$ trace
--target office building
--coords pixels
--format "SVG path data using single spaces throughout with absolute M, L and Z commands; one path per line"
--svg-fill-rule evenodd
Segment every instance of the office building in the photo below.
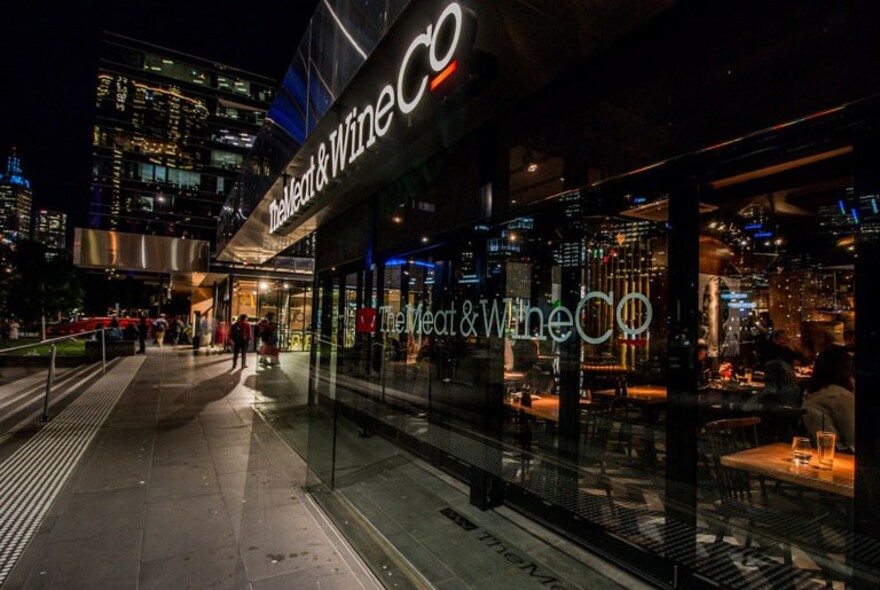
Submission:
M 287 155 L 255 192 L 240 195 L 236 222 L 223 225 L 219 259 L 259 265 L 304 236 L 314 235 L 316 281 L 312 300 L 309 411 L 284 410 L 273 398 L 256 404 L 280 422 L 308 418 L 308 442 L 298 440 L 310 466 L 310 490 L 358 544 L 380 539 L 405 558 L 395 562 L 362 552 L 384 579 L 387 563 L 408 563 L 432 587 L 583 587 L 576 550 L 559 560 L 531 550 L 530 537 L 550 533 L 621 564 L 662 588 L 877 587 L 880 546 L 880 464 L 878 460 L 880 318 L 875 312 L 880 143 L 875 3 L 510 2 L 427 0 L 397 3 L 393 20 L 378 6 L 346 14 L 343 1 L 321 3 L 282 88 L 298 118 L 276 153 Z M 494 533 L 503 506 L 531 519 L 515 536 Z M 841 402 L 835 417 L 817 406 L 832 390 Z
M 91 228 L 152 235 L 208 240 L 214 243 L 220 210 L 264 120 L 265 114 L 274 94 L 275 82 L 259 75 L 109 33 L 103 39 L 97 77 L 90 210 Z
M 52 258 L 67 250 L 67 214 L 62 212 L 40 209 L 34 217 L 33 232 L 33 239 L 46 247 L 46 254 L 47 258 Z
M 33 202 L 33 193 L 30 186 L 30 182 L 24 175 L 20 159 L 17 150 L 13 147 L 6 161 L 5 171 L 0 176 L 0 235 L 7 240 L 30 239 L 31 221 L 31 213 Z

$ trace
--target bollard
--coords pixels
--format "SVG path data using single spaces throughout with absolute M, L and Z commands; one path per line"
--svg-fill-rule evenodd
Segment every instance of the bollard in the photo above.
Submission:
M 45 399 L 44 398 L 43 421 L 49 421 L 48 409 L 50 392 L 54 381 L 55 371 L 56 349 L 56 344 L 52 342 L 51 346 L 50 361 L 50 365 L 47 377 Z
M 106 329 L 102 329 L 101 333 L 102 349 L 102 374 L 106 374 L 106 341 L 105 337 Z

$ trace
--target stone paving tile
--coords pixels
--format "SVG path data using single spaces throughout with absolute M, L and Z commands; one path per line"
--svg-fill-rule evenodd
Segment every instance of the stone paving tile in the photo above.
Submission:
M 242 513 L 242 523 L 239 541 L 242 551 L 242 556 L 249 578 L 255 580 L 319 565 L 332 564 L 337 567 L 342 567 L 343 563 L 339 554 L 326 537 L 308 533 L 316 523 L 304 505 L 300 504 L 279 507 L 259 512 Z
M 66 504 L 63 509 L 64 518 L 60 518 L 53 528 L 49 541 L 53 543 L 77 539 L 86 539 L 92 537 L 122 531 L 139 530 L 143 528 L 146 509 L 146 492 L 145 485 L 131 488 L 120 488 L 109 490 L 86 491 L 75 493 Z
M 81 466 L 73 481 L 76 488 L 80 491 L 122 488 L 128 488 L 141 485 L 148 480 L 151 469 L 151 462 L 148 456 L 134 456 L 123 462 L 114 462 L 112 470 L 108 468 L 99 455 L 95 455 Z
M 398 533 L 385 536 L 392 545 L 403 543 L 407 546 L 406 560 L 413 565 L 413 567 L 434 584 L 451 580 L 457 578 L 455 574 L 444 562 L 442 558 L 429 551 L 417 543 L 412 542 L 412 539 L 405 533 Z
M 292 589 L 303 590 L 307 589 L 324 590 L 364 590 L 364 584 L 353 578 L 340 568 L 328 565 L 318 565 L 314 567 L 263 579 L 255 580 L 253 584 L 253 590 L 288 590 Z
M 166 465 L 154 464 L 151 473 L 149 488 L 148 501 L 153 504 L 176 500 L 181 500 L 210 495 L 218 494 L 220 490 L 213 464 L 209 459 L 195 462 Z
M 208 549 L 200 548 L 191 552 L 143 562 L 140 571 L 138 590 L 200 589 L 223 590 L 235 590 L 248 587 L 242 584 L 242 575 L 244 568 L 236 543 Z
M 251 459 L 251 454 L 259 454 L 258 449 L 252 449 L 250 445 L 240 445 L 227 447 L 211 448 L 209 453 L 217 474 L 220 475 L 248 470 Z
M 234 535 L 222 498 L 219 494 L 195 497 L 148 505 L 144 531 L 143 561 L 150 561 L 156 559 L 189 553 L 198 548 L 213 548 L 233 544 L 235 540 Z
M 95 590 L 121 590 L 137 588 L 138 573 L 140 565 L 141 531 L 131 530 L 92 537 L 90 543 L 84 543 L 79 539 L 45 544 L 42 548 L 41 557 L 32 567 L 30 575 L 22 587 L 27 590 L 69 588 L 74 587 Z

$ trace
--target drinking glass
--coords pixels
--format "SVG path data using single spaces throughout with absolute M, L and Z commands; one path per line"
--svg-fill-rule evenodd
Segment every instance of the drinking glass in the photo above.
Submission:
M 832 469 L 835 452 L 836 434 L 832 432 L 824 432 L 820 431 L 816 433 L 817 443 L 817 450 L 819 469 Z
M 794 437 L 792 444 L 792 455 L 795 466 L 801 467 L 809 464 L 812 454 L 810 439 L 806 437 Z

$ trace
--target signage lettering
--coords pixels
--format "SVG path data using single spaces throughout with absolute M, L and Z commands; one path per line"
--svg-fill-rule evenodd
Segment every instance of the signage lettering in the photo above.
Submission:
M 310 157 L 308 170 L 298 178 L 291 178 L 282 189 L 282 196 L 272 201 L 269 207 L 269 234 L 275 234 L 281 230 L 327 186 L 376 143 L 377 139 L 383 137 L 389 132 L 397 110 L 403 115 L 412 114 L 422 100 L 428 85 L 432 90 L 456 70 L 457 62 L 454 57 L 462 36 L 464 13 L 459 2 L 452 2 L 442 12 L 435 23 L 429 24 L 425 30 L 413 39 L 400 62 L 395 84 L 384 85 L 373 104 L 353 108 Z
M 577 305 L 574 312 L 562 305 L 549 310 L 535 306 L 520 310 L 519 314 L 511 314 L 510 299 L 489 301 L 481 299 L 476 306 L 472 301 L 465 300 L 457 310 L 453 305 L 446 309 L 429 310 L 421 304 L 414 306 L 405 305 L 396 312 L 390 305 L 378 308 L 379 332 L 383 334 L 398 334 L 477 337 L 481 335 L 503 337 L 510 329 L 510 339 L 523 339 L 552 340 L 558 343 L 564 342 L 576 334 L 586 343 L 595 345 L 603 343 L 610 339 L 614 331 L 612 327 L 598 335 L 587 334 L 582 319 L 586 314 L 585 306 L 594 299 L 614 308 L 616 323 L 625 340 L 635 343 L 636 337 L 648 330 L 653 319 L 653 307 L 648 297 L 639 292 L 630 292 L 615 303 L 614 292 L 593 291 L 586 294 Z M 631 302 L 636 302 L 641 311 L 637 316 L 640 324 L 635 326 L 628 324 L 623 314 Z
M 503 540 L 478 526 L 451 508 L 440 509 L 441 513 L 467 532 L 476 531 L 476 538 L 480 544 L 486 547 L 526 574 L 539 585 L 550 590 L 565 590 L 566 586 L 564 582 L 540 565 L 527 557 L 516 553 L 505 545 Z

